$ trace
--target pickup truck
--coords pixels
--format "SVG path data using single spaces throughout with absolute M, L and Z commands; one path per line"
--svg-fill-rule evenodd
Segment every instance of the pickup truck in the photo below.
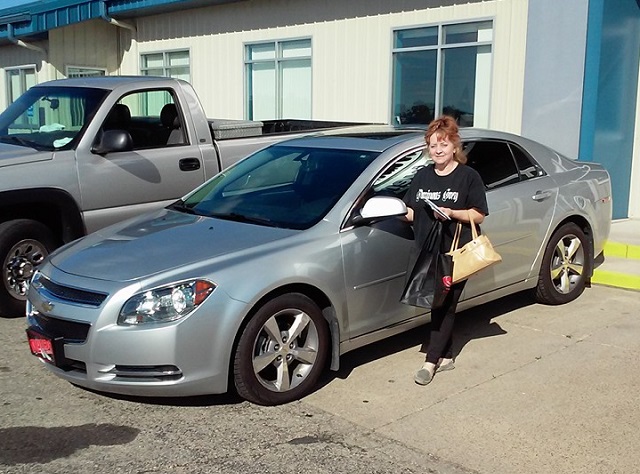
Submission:
M 190 84 L 181 80 L 160 77 L 109 76 L 105 77 L 53 80 L 30 88 L 0 115 L 0 258 L 3 282 L 0 286 L 0 315 L 5 317 L 23 315 L 29 281 L 37 265 L 55 248 L 108 225 L 148 210 L 168 205 L 236 161 L 256 150 L 299 133 L 308 133 L 312 130 L 344 125 L 348 123 L 299 120 L 244 121 L 207 119 L 196 93 Z

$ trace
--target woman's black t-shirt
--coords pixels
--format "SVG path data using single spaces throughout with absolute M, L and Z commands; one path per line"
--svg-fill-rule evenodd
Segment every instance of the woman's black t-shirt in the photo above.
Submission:
M 404 198 L 405 204 L 414 210 L 414 218 L 413 223 L 416 245 L 421 248 L 435 220 L 433 213 L 424 200 L 426 197 L 438 206 L 450 208 L 455 210 L 475 208 L 485 215 L 489 215 L 484 185 L 480 176 L 474 169 L 465 165 L 459 164 L 452 172 L 444 176 L 436 175 L 433 164 L 422 168 L 416 173 Z M 450 248 L 457 223 L 453 218 L 452 220 L 443 222 L 443 235 L 442 250 L 446 252 Z M 469 223 L 464 223 L 460 240 L 460 247 L 471 240 L 471 232 Z

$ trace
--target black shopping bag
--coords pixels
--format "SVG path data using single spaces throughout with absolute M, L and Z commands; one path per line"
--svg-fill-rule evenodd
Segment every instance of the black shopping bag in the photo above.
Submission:
M 401 303 L 425 308 L 432 309 L 442 306 L 451 286 L 452 266 L 452 257 L 441 251 L 442 224 L 439 220 L 434 225 L 418 255 L 415 263 L 410 273 L 401 298 Z

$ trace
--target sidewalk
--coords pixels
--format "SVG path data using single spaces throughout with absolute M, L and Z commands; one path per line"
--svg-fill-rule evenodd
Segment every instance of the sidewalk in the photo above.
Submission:
M 622 219 L 612 221 L 610 237 L 604 248 L 604 262 L 596 268 L 591 283 L 621 288 L 636 290 L 640 290 L 640 219 Z

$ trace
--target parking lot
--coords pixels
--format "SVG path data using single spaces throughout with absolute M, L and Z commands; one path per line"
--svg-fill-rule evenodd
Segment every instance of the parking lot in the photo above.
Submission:
M 285 406 L 266 408 L 240 401 L 232 395 L 163 400 L 114 397 L 83 390 L 51 376 L 29 352 L 22 319 L 0 319 L 0 472 L 7 473 L 244 473 L 248 472 L 387 473 L 632 473 L 640 463 L 639 437 L 640 407 L 637 402 L 640 380 L 636 362 L 640 353 L 640 324 L 637 292 L 596 286 L 568 305 L 551 307 L 534 304 L 523 293 L 459 314 L 456 370 L 438 374 L 432 383 L 424 388 L 413 383 L 413 374 L 423 360 L 424 327 L 343 356 L 341 372 L 327 374 L 320 389 L 305 399 Z

